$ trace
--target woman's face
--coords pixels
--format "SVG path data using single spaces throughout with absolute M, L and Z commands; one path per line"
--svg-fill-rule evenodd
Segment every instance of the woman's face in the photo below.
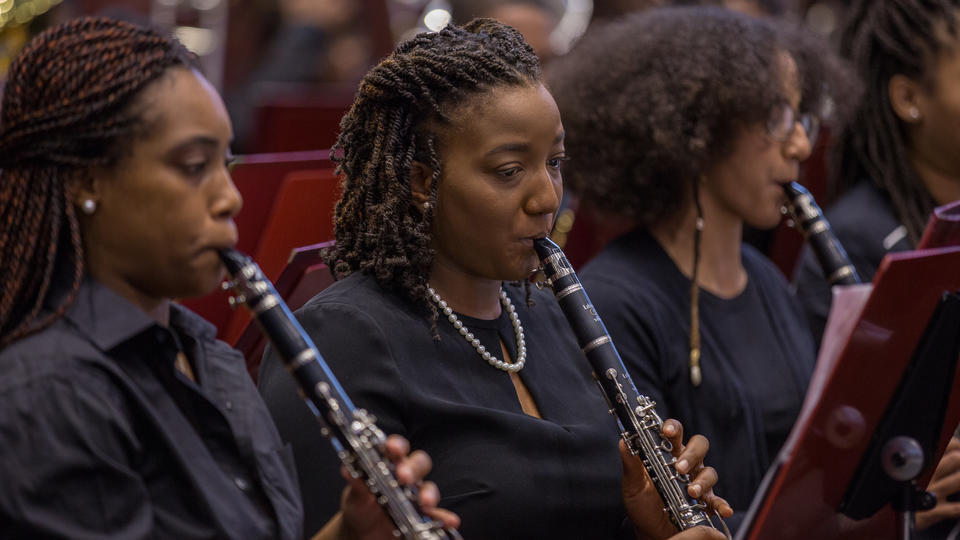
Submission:
M 136 104 L 148 128 L 131 143 L 131 151 L 112 167 L 93 171 L 92 196 L 97 203 L 97 211 L 82 220 L 88 268 L 94 277 L 119 291 L 157 299 L 197 296 L 213 290 L 222 278 L 223 270 L 216 250 L 236 244 L 237 234 L 233 219 L 243 204 L 226 168 L 232 129 L 223 103 L 215 89 L 196 71 L 176 67 L 144 89 Z
M 783 185 L 798 179 L 800 163 L 810 155 L 811 145 L 802 126 L 796 121 L 792 129 L 783 141 L 775 140 L 763 124 L 745 126 L 734 141 L 732 153 L 707 171 L 701 190 L 701 202 L 712 211 L 721 213 L 760 229 L 775 227 L 781 220 L 781 208 L 785 201 Z M 785 95 L 789 104 L 798 112 L 801 99 L 796 66 L 790 56 L 783 56 L 785 79 Z
M 934 63 L 928 78 L 930 82 L 922 82 L 917 86 L 921 88 L 919 96 L 920 118 L 916 121 L 909 121 L 908 136 L 912 154 L 933 168 L 948 176 L 956 178 L 960 177 L 960 38 L 944 38 L 944 44 Z
M 433 226 L 434 267 L 476 278 L 496 280 L 523 280 L 540 264 L 531 244 L 534 238 L 549 234 L 562 195 L 561 162 L 564 157 L 564 133 L 557 107 L 550 93 L 541 84 L 532 86 L 503 86 L 494 88 L 452 112 L 452 125 L 444 129 L 440 147 L 443 172 L 439 182 Z

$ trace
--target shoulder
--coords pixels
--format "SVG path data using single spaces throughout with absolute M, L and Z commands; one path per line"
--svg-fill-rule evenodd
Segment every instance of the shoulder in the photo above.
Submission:
M 847 251 L 855 253 L 876 252 L 882 255 L 886 250 L 883 245 L 886 238 L 901 225 L 890 202 L 884 194 L 869 181 L 865 180 L 857 184 L 841 197 L 824 213 L 838 239 Z
M 645 311 L 649 306 L 671 305 L 677 301 L 677 295 L 685 294 L 689 282 L 679 271 L 653 237 L 644 231 L 632 231 L 614 240 L 583 268 L 580 276 L 586 290 L 599 309 L 609 311 L 613 306 L 630 305 Z
M 129 415 L 130 387 L 125 375 L 84 340 L 64 328 L 60 321 L 50 328 L 12 344 L 0 352 L 0 451 L 19 452 L 28 441 L 37 447 L 57 448 L 58 441 L 100 441 L 92 444 L 98 446 L 117 437 L 133 441 L 133 426 Z M 26 440 L 22 435 L 29 432 L 33 435 Z
M 777 266 L 766 256 L 749 244 L 744 243 L 742 247 L 742 257 L 743 263 L 748 275 L 752 279 L 758 279 L 773 286 L 780 288 L 786 291 L 789 287 L 786 278 Z
M 46 329 L 14 342 L 0 351 L 0 399 L 12 393 L 33 391 L 51 385 L 68 384 L 98 392 L 112 386 L 114 378 L 122 375 L 109 363 L 95 347 L 81 335 L 72 329 L 62 318 Z
M 357 272 L 334 283 L 315 296 L 294 313 L 307 329 L 324 327 L 328 329 L 347 328 L 366 328 L 385 335 L 394 329 L 407 328 L 411 325 L 429 325 L 425 316 L 419 313 L 404 299 L 398 295 L 382 289 L 373 277 Z
M 585 265 L 581 272 L 581 276 L 584 280 L 592 282 L 603 282 L 623 284 L 654 280 L 669 272 L 674 265 L 658 243 L 647 231 L 638 229 L 626 233 L 614 239 L 599 253 Z

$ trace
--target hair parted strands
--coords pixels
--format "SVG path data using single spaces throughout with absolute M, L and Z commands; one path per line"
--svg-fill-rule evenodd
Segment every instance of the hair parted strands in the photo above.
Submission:
M 960 3 L 956 0 L 856 0 L 851 5 L 846 23 L 841 33 L 840 48 L 856 67 L 864 85 L 863 98 L 850 120 L 842 126 L 834 150 L 832 172 L 836 191 L 842 192 L 861 180 L 869 179 L 888 196 L 900 221 L 906 228 L 911 242 L 918 242 L 935 202 L 909 161 L 903 125 L 893 110 L 889 95 L 889 80 L 898 73 L 929 85 L 938 55 L 945 49 L 944 37 L 955 38 L 959 35 L 957 19 L 960 14 Z
M 410 186 L 410 169 L 415 160 L 431 167 L 431 209 L 436 207 L 438 186 L 443 180 L 441 132 L 451 125 L 451 112 L 495 87 L 535 84 L 540 78 L 539 60 L 517 30 L 490 19 L 477 19 L 461 27 L 450 26 L 436 33 L 423 33 L 398 46 L 394 52 L 366 75 L 350 110 L 341 122 L 341 131 L 333 153 L 344 180 L 343 195 L 335 209 L 335 246 L 325 256 L 339 278 L 358 271 L 372 275 L 383 288 L 397 292 L 436 319 L 437 311 L 427 295 L 427 281 L 434 253 L 430 249 L 432 210 L 421 212 L 414 207 Z
M 809 37 L 788 24 L 754 18 L 718 8 L 686 7 L 659 9 L 632 15 L 591 31 L 569 53 L 552 64 L 549 80 L 567 131 L 565 147 L 572 159 L 564 168 L 564 178 L 571 190 L 597 210 L 633 219 L 646 228 L 676 215 L 692 194 L 692 187 L 711 166 L 728 155 L 742 127 L 754 124 L 765 125 L 776 105 L 786 102 L 782 55 L 787 52 L 797 65 L 802 94 L 801 111 L 823 114 L 828 90 L 845 83 L 840 66 Z
M 0 293 L 0 347 L 51 324 L 64 313 L 76 294 L 83 275 L 83 252 L 78 220 L 70 195 L 73 183 L 85 179 L 90 166 L 112 166 L 127 150 L 142 121 L 132 105 L 141 90 L 173 66 L 194 66 L 193 56 L 177 41 L 145 28 L 104 18 L 87 17 L 70 21 L 39 34 L 26 45 L 10 67 L 0 112 L 0 275 L 4 278 Z M 56 305 L 51 305 L 57 276 L 72 282 L 69 293 L 56 296 Z

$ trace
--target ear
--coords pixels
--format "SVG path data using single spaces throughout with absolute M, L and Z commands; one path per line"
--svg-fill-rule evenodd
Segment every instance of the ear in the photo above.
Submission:
M 410 170 L 410 188 L 413 202 L 417 206 L 422 209 L 423 204 L 430 201 L 431 191 L 432 187 L 431 183 L 434 170 L 422 162 L 417 161 L 413 161 Z
M 81 174 L 70 181 L 66 186 L 69 199 L 74 206 L 83 213 L 84 206 L 91 204 L 86 201 L 92 201 L 95 208 L 101 201 L 100 191 L 102 171 L 97 168 L 89 168 L 84 170 Z
M 892 76 L 888 84 L 888 92 L 891 105 L 896 115 L 904 122 L 910 124 L 916 123 L 925 117 L 925 93 L 920 83 L 904 75 L 899 74 Z

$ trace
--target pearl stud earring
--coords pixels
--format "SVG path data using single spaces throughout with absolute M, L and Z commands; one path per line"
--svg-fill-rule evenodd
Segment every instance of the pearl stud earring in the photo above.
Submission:
M 87 215 L 91 215 L 94 214 L 97 208 L 97 203 L 92 199 L 86 199 L 82 201 L 81 206 L 82 211 Z

